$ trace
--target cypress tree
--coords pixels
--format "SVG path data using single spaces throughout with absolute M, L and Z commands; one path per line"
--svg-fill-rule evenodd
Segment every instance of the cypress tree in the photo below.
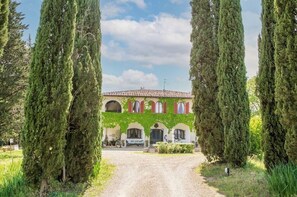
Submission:
M 73 70 L 73 66 L 71 58 L 73 51 L 74 36 L 76 13 L 76 5 L 75 1 L 69 0 L 44 0 L 42 6 L 40 23 L 34 48 L 32 61 L 30 66 L 29 83 L 29 88 L 26 99 L 25 110 L 25 127 L 22 135 L 24 160 L 22 165 L 25 177 L 28 182 L 36 185 L 40 184 L 40 194 L 44 195 L 47 189 L 49 182 L 52 178 L 57 178 L 64 163 L 64 157 L 65 137 L 67 129 L 67 119 L 71 98 Z
M 222 121 L 220 117 L 219 108 L 217 100 L 218 89 L 216 71 L 218 56 L 218 46 L 217 39 L 218 25 L 219 1 L 199 0 L 191 0 L 192 12 L 192 29 L 191 40 L 192 44 L 191 59 L 191 65 L 190 74 L 192 82 L 192 91 L 194 96 L 193 105 L 193 109 L 195 116 L 195 125 L 199 138 L 199 142 L 202 151 L 208 160 L 217 159 L 222 160 L 224 155 L 224 141 Z
M 67 178 L 74 182 L 83 182 L 87 181 L 93 171 L 94 166 L 100 161 L 101 130 L 100 128 L 101 90 L 101 77 L 100 52 L 101 40 L 99 0 L 77 0 L 78 10 L 76 28 L 76 34 L 73 58 L 74 66 L 73 91 L 72 90 L 73 100 L 69 117 L 69 129 L 67 135 L 67 145 L 65 150 L 66 162 L 66 168 Z
M 261 107 L 262 127 L 263 144 L 264 156 L 264 162 L 267 169 L 271 169 L 276 165 L 282 163 L 286 163 L 288 158 L 284 147 L 286 134 L 285 130 L 280 123 L 279 117 L 276 113 L 275 88 L 275 74 L 274 51 L 274 30 L 275 26 L 274 13 L 274 0 L 262 0 L 262 26 L 261 39 L 259 43 L 259 73 L 257 79 L 257 89 L 259 93 L 260 103 Z
M 220 15 L 218 39 L 219 39 L 219 60 L 217 74 L 219 89 L 218 98 L 222 121 L 224 126 L 224 156 L 226 160 L 234 166 L 240 167 L 246 164 L 247 157 L 249 150 L 249 122 L 250 114 L 248 96 L 246 89 L 246 85 L 247 81 L 246 76 L 246 69 L 244 63 L 244 45 L 243 26 L 242 22 L 240 0 L 221 0 L 220 5 Z
M 8 0 L 0 0 L 0 57 L 2 56 L 4 48 L 8 40 L 8 30 L 9 12 L 9 7 L 10 1 Z
M 297 41 L 296 32 L 297 26 L 296 17 L 297 2 L 290 0 L 275 0 L 275 14 L 276 18 L 275 37 L 275 55 L 276 77 L 276 90 L 277 112 L 281 117 L 281 123 L 287 131 L 286 138 L 285 147 L 289 160 L 297 164 L 297 121 L 296 123 L 297 115 L 297 93 L 296 89 L 297 79 Z
M 0 59 L 0 139 L 4 139 L 7 141 L 8 138 L 18 138 L 20 129 L 16 128 L 20 128 L 23 122 L 23 101 L 25 96 L 25 92 L 27 84 L 27 79 L 29 62 L 30 58 L 30 50 L 26 46 L 26 42 L 22 41 L 23 31 L 27 29 L 27 25 L 24 25 L 22 22 L 24 15 L 17 11 L 17 7 L 21 4 L 14 1 L 10 2 L 9 22 L 8 29 L 9 35 L 9 39 L 4 49 L 3 55 Z M 18 113 L 15 112 L 17 109 Z

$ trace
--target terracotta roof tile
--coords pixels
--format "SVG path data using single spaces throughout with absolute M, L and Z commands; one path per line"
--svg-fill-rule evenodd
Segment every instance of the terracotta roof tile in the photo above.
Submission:
M 103 93 L 104 96 L 108 96 L 127 97 L 145 97 L 164 98 L 192 98 L 192 96 L 190 92 L 185 92 L 166 90 L 154 90 L 144 89 L 140 89 L 138 90 L 133 90 L 121 91 L 107 92 Z

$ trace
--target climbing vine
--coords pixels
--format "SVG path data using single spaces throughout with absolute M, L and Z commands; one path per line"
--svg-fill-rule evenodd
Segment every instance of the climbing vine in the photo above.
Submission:
M 123 109 L 123 113 L 103 112 L 103 126 L 106 128 L 113 128 L 119 125 L 120 127 L 121 133 L 125 133 L 127 130 L 130 123 L 137 123 L 141 124 L 144 128 L 145 135 L 149 137 L 151 128 L 155 123 L 161 123 L 165 125 L 169 129 L 171 129 L 178 124 L 182 123 L 190 127 L 191 131 L 193 127 L 194 115 L 190 113 L 188 114 L 174 114 L 174 103 L 180 102 L 184 101 L 180 99 L 168 98 L 160 98 L 159 101 L 163 103 L 166 102 L 167 108 L 167 113 L 153 113 L 151 110 L 152 105 L 149 99 L 145 98 L 144 101 L 144 113 L 132 113 L 128 112 L 128 101 L 134 102 L 136 98 L 129 98 L 122 101 L 121 105 Z

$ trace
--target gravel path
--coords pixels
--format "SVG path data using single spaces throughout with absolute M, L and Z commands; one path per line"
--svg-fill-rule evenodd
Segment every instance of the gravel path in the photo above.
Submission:
M 203 196 L 201 197 L 223 196 L 218 194 L 215 189 L 210 187 L 204 183 L 203 177 L 194 172 L 194 169 L 204 161 L 205 157 L 200 153 L 196 153 L 192 155 L 164 156 L 160 156 L 153 154 L 145 154 L 141 152 L 123 151 L 114 150 L 110 151 L 105 150 L 103 153 L 103 157 L 109 160 L 109 161 L 117 166 L 117 171 L 105 190 L 103 192 L 100 196 L 107 197 L 194 197 Z

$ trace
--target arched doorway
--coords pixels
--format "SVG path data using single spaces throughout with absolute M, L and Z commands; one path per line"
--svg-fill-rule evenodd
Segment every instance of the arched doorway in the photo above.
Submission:
M 105 106 L 105 112 L 112 112 L 121 113 L 122 111 L 122 109 L 120 103 L 114 100 L 107 102 Z

